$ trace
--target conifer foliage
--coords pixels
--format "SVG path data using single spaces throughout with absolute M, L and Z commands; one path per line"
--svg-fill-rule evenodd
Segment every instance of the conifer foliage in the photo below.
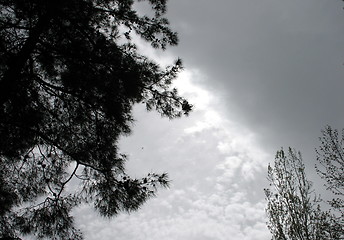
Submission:
M 166 0 L 148 0 L 153 12 L 150 16 L 140 15 L 134 9 L 134 0 L 0 0 L 0 181 L 0 238 L 16 239 L 25 234 L 32 234 L 39 238 L 64 239 L 81 239 L 82 235 L 74 226 L 70 212 L 73 207 L 85 202 L 92 203 L 102 216 L 113 216 L 122 211 L 132 211 L 137 209 L 156 192 L 156 186 L 167 186 L 168 182 L 167 175 L 152 173 L 141 179 L 132 179 L 126 173 L 124 168 L 125 156 L 119 153 L 117 143 L 121 135 L 130 133 L 130 124 L 133 120 L 131 110 L 135 103 L 144 103 L 148 110 L 156 110 L 164 117 L 175 118 L 190 112 L 192 107 L 186 100 L 179 96 L 176 89 L 171 88 L 171 83 L 181 68 L 181 61 L 177 60 L 174 65 L 163 69 L 157 64 L 139 53 L 130 39 L 134 34 L 149 42 L 154 48 L 164 49 L 170 45 L 176 45 L 178 41 L 176 33 L 170 30 L 168 20 L 163 17 L 166 10 Z

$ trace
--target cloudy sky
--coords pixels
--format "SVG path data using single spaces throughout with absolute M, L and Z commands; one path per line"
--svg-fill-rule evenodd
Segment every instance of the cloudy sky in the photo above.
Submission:
M 172 182 L 169 190 L 160 190 L 157 197 L 151 200 L 138 211 L 130 214 L 122 214 L 110 220 L 101 218 L 86 206 L 76 210 L 76 221 L 88 240 L 162 240 L 250 240 L 271 239 L 266 227 L 265 204 L 263 189 L 266 185 L 266 172 L 268 163 L 273 161 L 276 150 L 290 146 L 301 151 L 309 169 L 309 177 L 317 181 L 314 175 L 314 148 L 318 146 L 320 131 L 327 123 L 336 128 L 344 128 L 343 94 L 344 84 L 344 32 L 343 27 L 344 13 L 342 0 L 170 0 L 168 4 L 168 17 L 173 28 L 179 33 L 180 45 L 163 52 L 157 52 L 140 43 L 141 51 L 163 64 L 171 63 L 176 57 L 182 57 L 185 69 L 175 83 L 181 93 L 195 105 L 195 111 L 188 117 L 170 121 L 153 112 L 147 113 L 142 106 L 135 106 L 136 120 L 132 135 L 121 140 L 121 151 L 129 155 L 128 170 L 133 176 L 140 177 L 149 172 L 168 172 Z

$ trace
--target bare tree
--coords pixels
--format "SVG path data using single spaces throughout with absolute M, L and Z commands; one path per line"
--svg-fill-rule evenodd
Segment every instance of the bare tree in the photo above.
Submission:
M 342 235 L 344 235 L 344 224 L 343 220 L 344 214 L 344 198 L 343 200 L 344 192 L 344 128 L 341 133 L 341 135 L 337 129 L 333 129 L 329 126 L 326 126 L 322 131 L 322 135 L 319 139 L 321 143 L 320 147 L 316 150 L 317 156 L 317 160 L 318 164 L 316 166 L 317 173 L 326 181 L 325 186 L 336 196 L 329 203 L 333 209 L 337 214 L 337 221 L 341 224 L 342 228 Z
M 290 148 L 286 152 L 282 149 L 277 152 L 273 168 L 269 164 L 268 171 L 268 179 L 270 183 L 270 188 L 264 189 L 268 203 L 266 210 L 268 218 L 268 227 L 272 235 L 272 240 L 325 240 L 340 239 L 340 232 L 335 218 L 330 212 L 322 210 L 320 206 L 321 200 L 319 196 L 314 191 L 312 187 L 312 182 L 308 180 L 305 173 L 305 169 L 300 152 L 294 150 Z

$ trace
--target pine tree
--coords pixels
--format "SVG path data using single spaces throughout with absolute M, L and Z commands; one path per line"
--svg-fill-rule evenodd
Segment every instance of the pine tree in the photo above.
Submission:
M 140 36 L 155 48 L 165 49 L 168 45 L 176 45 L 178 41 L 177 34 L 170 29 L 168 20 L 163 17 L 166 10 L 166 0 L 149 0 L 153 13 L 152 17 L 139 15 L 135 9 L 133 0 L 0 0 L 0 186 L 0 238 L 16 239 L 25 234 L 32 234 L 39 238 L 64 239 L 81 239 L 82 235 L 74 226 L 70 210 L 82 203 L 93 203 L 94 207 L 104 216 L 114 216 L 120 212 L 137 210 L 149 198 L 155 195 L 157 185 L 168 186 L 167 174 L 149 174 L 141 179 L 132 179 L 126 173 L 124 167 L 126 156 L 119 153 L 117 144 L 119 137 L 130 133 L 130 127 L 133 120 L 132 106 L 137 103 L 144 103 L 148 110 L 156 109 L 163 117 L 174 118 L 190 112 L 192 107 L 186 100 L 179 96 L 177 90 L 171 88 L 171 83 L 182 67 L 179 59 L 171 66 L 163 69 L 155 62 L 140 54 L 131 40 L 132 35 Z M 79 187 L 72 191 L 66 191 L 71 181 L 78 182 Z

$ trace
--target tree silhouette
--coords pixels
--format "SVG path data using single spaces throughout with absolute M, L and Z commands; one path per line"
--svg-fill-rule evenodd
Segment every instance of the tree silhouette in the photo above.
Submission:
M 268 218 L 268 227 L 272 235 L 272 240 L 336 240 L 343 239 L 342 231 L 342 227 L 337 221 L 336 217 L 329 211 L 325 211 L 321 209 L 321 199 L 316 195 L 312 186 L 312 182 L 307 179 L 305 172 L 305 168 L 302 159 L 301 154 L 290 148 L 287 151 L 281 150 L 277 152 L 273 168 L 269 164 L 268 171 L 268 179 L 270 183 L 270 187 L 264 190 L 268 204 L 266 210 Z
M 163 117 L 174 118 L 189 113 L 192 107 L 186 100 L 179 96 L 177 90 L 171 88 L 171 83 L 182 67 L 179 59 L 172 65 L 164 69 L 150 59 L 140 54 L 130 39 L 134 34 L 151 43 L 152 47 L 164 49 L 169 45 L 176 45 L 178 41 L 176 33 L 170 30 L 168 20 L 163 17 L 166 10 L 166 0 L 149 0 L 154 16 L 139 15 L 134 9 L 134 0 L 0 0 L 0 185 L 0 238 L 17 239 L 23 234 L 34 234 L 37 238 L 68 239 L 82 239 L 81 233 L 73 226 L 73 217 L 69 214 L 72 208 L 82 203 L 93 203 L 95 208 L 104 216 L 113 216 L 122 211 L 131 211 L 136 209 L 156 192 L 156 186 L 167 186 L 168 182 L 167 175 L 152 173 L 141 179 L 131 179 L 124 170 L 125 155 L 119 153 L 117 143 L 120 136 L 130 133 L 130 124 L 133 120 L 131 111 L 134 103 L 144 103 L 148 110 L 156 109 Z M 78 188 L 72 188 L 78 183 Z
M 322 131 L 322 135 L 319 139 L 321 143 L 320 147 L 316 150 L 317 156 L 317 160 L 318 164 L 316 166 L 317 173 L 326 181 L 325 186 L 336 196 L 329 202 L 332 208 L 332 209 L 336 211 L 337 216 L 336 220 L 341 226 L 341 230 L 343 238 L 344 238 L 344 173 L 344 128 L 340 134 L 337 129 L 334 129 L 330 126 L 326 126 Z

